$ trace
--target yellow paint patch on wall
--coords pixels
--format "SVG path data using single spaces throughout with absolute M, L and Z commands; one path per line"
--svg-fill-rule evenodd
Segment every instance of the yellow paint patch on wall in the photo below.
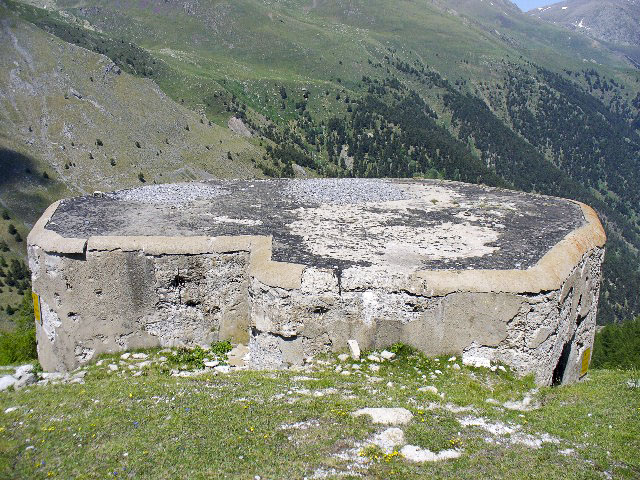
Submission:
M 32 292 L 32 296 L 34 307 L 34 313 L 35 321 L 42 325 L 42 321 L 40 307 L 40 301 L 39 297 L 36 293 Z
M 587 373 L 590 361 L 591 352 L 591 348 L 587 348 L 584 352 L 582 358 L 582 364 L 581 366 L 580 377 L 584 376 Z

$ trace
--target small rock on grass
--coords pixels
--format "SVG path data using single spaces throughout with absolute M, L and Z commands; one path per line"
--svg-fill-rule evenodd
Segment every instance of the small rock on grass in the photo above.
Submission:
M 392 453 L 394 447 L 404 445 L 405 441 L 405 438 L 403 430 L 397 427 L 391 427 L 374 436 L 371 443 L 378 446 L 386 454 Z
M 14 385 L 14 388 L 19 389 L 29 385 L 34 384 L 37 380 L 37 376 L 33 373 L 28 373 L 23 375 L 18 379 Z
M 339 355 L 338 354 L 338 358 L 341 362 L 345 362 L 350 358 L 348 354 L 344 353 Z
M 463 359 L 462 361 L 464 365 L 466 365 L 478 368 L 491 368 L 491 363 L 489 359 L 481 357 L 471 355 L 467 355 L 463 354 Z
M 34 368 L 34 366 L 30 364 L 28 364 L 17 367 L 14 376 L 15 378 L 19 379 L 28 374 L 32 372 Z
M 418 388 L 419 393 L 420 392 L 426 392 L 431 393 L 437 395 L 438 393 L 438 389 L 434 386 L 425 386 Z
M 397 425 L 409 423 L 413 417 L 413 414 L 408 410 L 404 408 L 362 408 L 352 414 L 355 416 L 369 415 L 374 423 L 390 425 Z
M 383 351 L 382 351 L 380 355 L 383 359 L 387 360 L 391 360 L 395 358 L 396 354 L 392 352 L 385 350 Z
M 417 463 L 438 461 L 458 458 L 461 456 L 461 452 L 453 449 L 440 451 L 442 452 L 435 453 L 427 449 L 423 449 L 413 445 L 405 445 L 400 452 L 406 459 Z
M 6 375 L 1 377 L 0 378 L 0 391 L 1 391 L 5 390 L 11 386 L 14 386 L 17 381 L 18 380 L 11 375 Z

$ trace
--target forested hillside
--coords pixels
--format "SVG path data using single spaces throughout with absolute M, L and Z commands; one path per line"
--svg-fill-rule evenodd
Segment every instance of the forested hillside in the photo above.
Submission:
M 241 161 L 265 176 L 297 176 L 301 175 L 446 178 L 568 197 L 590 204 L 601 214 L 609 236 L 599 320 L 600 324 L 631 318 L 640 311 L 640 188 L 640 72 L 616 50 L 526 16 L 509 2 L 453 1 L 272 1 L 240 0 L 236 2 L 209 1 L 119 2 L 61 0 L 49 3 L 46 10 L 14 1 L 4 0 L 12 19 L 29 22 L 60 40 L 108 57 L 123 73 L 156 84 L 175 104 L 198 114 L 198 126 L 222 129 L 240 125 L 248 143 Z M 229 138 L 220 136 L 217 148 L 235 162 L 234 150 L 226 147 Z M 63 175 L 54 180 L 76 192 Z M 160 178 L 161 163 L 153 180 L 170 181 L 169 177 Z M 172 132 L 159 141 L 174 142 Z M 138 167 L 128 174 L 139 175 Z

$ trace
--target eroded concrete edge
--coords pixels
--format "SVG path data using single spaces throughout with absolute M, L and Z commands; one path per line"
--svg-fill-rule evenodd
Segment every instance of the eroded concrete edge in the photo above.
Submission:
M 47 224 L 62 201 L 57 201 L 50 205 L 45 211 L 36 223 L 28 235 L 27 242 L 27 246 L 38 246 L 47 252 L 61 254 L 84 254 L 87 243 L 87 239 L 83 238 L 73 238 L 63 237 L 57 233 L 45 228 Z
M 574 202 L 581 207 L 586 221 L 585 225 L 571 232 L 540 259 L 536 265 L 526 270 L 476 270 L 454 271 L 420 271 L 413 274 L 410 278 L 408 291 L 413 294 L 425 296 L 443 296 L 458 292 L 483 293 L 526 293 L 533 294 L 560 289 L 568 276 L 590 250 L 604 247 L 606 240 L 606 234 L 596 213 L 591 207 L 579 202 Z
M 45 227 L 60 204 L 60 200 L 48 207 L 29 234 L 27 240 L 29 246 L 36 245 L 48 253 L 61 254 L 82 254 L 86 251 L 141 251 L 151 256 L 172 255 L 191 255 L 245 251 L 250 253 L 250 275 L 267 286 L 292 290 L 301 288 L 303 272 L 307 265 L 272 261 L 272 237 L 260 236 L 189 237 L 139 236 L 92 236 L 87 239 L 63 237 Z M 408 278 L 405 290 L 415 295 L 430 296 L 442 296 L 457 292 L 484 293 L 537 293 L 559 289 L 566 278 L 587 252 L 596 247 L 603 247 L 606 242 L 606 235 L 597 214 L 591 207 L 579 202 L 573 202 L 580 205 L 587 223 L 569 234 L 557 244 L 533 267 L 526 270 L 487 270 L 441 271 L 426 270 L 413 273 Z

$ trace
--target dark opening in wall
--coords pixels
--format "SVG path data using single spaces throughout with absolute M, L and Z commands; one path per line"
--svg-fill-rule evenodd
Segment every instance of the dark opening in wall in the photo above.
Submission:
M 556 386 L 561 384 L 567 367 L 571 351 L 572 346 L 575 339 L 575 332 L 572 337 L 563 347 L 562 353 L 556 366 L 553 372 L 552 381 L 552 385 Z

